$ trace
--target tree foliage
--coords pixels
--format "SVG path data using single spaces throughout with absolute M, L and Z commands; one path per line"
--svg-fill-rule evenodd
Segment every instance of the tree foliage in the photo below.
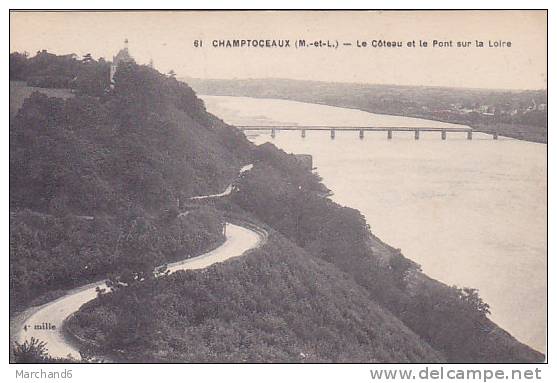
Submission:
M 26 100 L 10 125 L 10 291 L 12 306 L 21 307 L 38 297 L 108 276 L 113 292 L 98 292 L 98 298 L 84 306 L 76 318 L 75 329 L 125 360 L 182 361 L 441 361 L 540 361 L 544 356 L 517 342 L 488 319 L 489 307 L 474 290 L 449 287 L 423 276 L 418 265 L 375 237 L 359 211 L 333 203 L 319 177 L 303 168 L 294 157 L 270 145 L 254 146 L 239 132 L 208 113 L 191 88 L 175 78 L 134 63 L 120 63 L 114 78 L 114 89 L 104 92 L 101 76 L 106 62 L 40 53 L 30 59 L 20 55 L 10 56 L 13 77 L 47 86 L 76 86 L 76 97 L 64 100 L 36 93 Z M 199 254 L 222 240 L 222 214 L 210 205 L 254 219 L 274 230 L 277 240 L 248 256 L 204 270 L 154 278 L 155 265 Z M 250 162 L 255 166 L 235 181 L 233 194 L 222 201 L 192 206 L 191 196 L 219 192 L 237 177 L 238 168 Z M 32 344 L 18 348 L 19 355 L 42 358 L 44 345 Z
M 49 359 L 48 351 L 46 347 L 46 343 L 37 339 L 33 337 L 29 340 L 27 340 L 22 344 L 15 342 L 13 349 L 12 347 L 14 359 L 15 363 L 43 363 L 48 361 Z
M 110 275 L 127 281 L 148 276 L 155 266 L 171 260 L 196 254 L 220 240 L 222 229 L 222 217 L 215 209 L 206 208 L 196 209 L 186 216 L 177 216 L 192 195 L 213 193 L 220 190 L 235 177 L 239 168 L 249 160 L 248 141 L 232 129 L 205 112 L 203 104 L 188 86 L 152 70 L 129 62 L 118 69 L 114 91 L 100 97 L 80 93 L 70 99 L 53 98 L 37 92 L 25 100 L 22 107 L 10 124 L 10 290 L 13 306 L 17 307 L 42 295 Z M 74 58 L 56 56 L 44 53 L 28 63 L 35 73 L 66 63 L 73 63 L 81 68 L 87 66 L 93 72 L 99 70 L 100 63 L 89 60 L 74 63 Z
M 125 361 L 174 362 L 376 362 L 443 361 L 442 356 L 409 330 L 391 314 L 383 310 L 364 289 L 331 265 L 313 257 L 275 234 L 269 244 L 236 261 L 215 265 L 203 272 L 179 272 L 164 278 L 155 279 L 114 292 L 86 305 L 70 324 L 72 329 L 97 341 L 105 351 Z

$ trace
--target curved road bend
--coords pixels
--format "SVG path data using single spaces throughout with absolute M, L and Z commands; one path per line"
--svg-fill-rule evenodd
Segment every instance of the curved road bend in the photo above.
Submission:
M 67 357 L 80 358 L 79 351 L 65 339 L 62 329 L 63 321 L 77 311 L 84 304 L 97 297 L 96 288 L 107 289 L 105 282 L 96 282 L 71 290 L 62 297 L 41 306 L 28 309 L 21 317 L 22 322 L 17 327 L 17 333 L 15 337 L 20 344 L 33 337 L 46 343 L 49 354 L 53 357 Z M 240 256 L 248 250 L 258 247 L 263 241 L 264 237 L 256 231 L 226 222 L 226 238 L 224 243 L 217 248 L 200 256 L 168 264 L 167 269 L 172 273 L 181 270 L 191 270 L 205 268 L 216 263 Z M 200 199 L 225 196 L 232 192 L 232 183 L 222 193 L 204 196 L 193 197 L 192 199 Z M 249 164 L 242 167 L 239 171 L 239 176 L 253 168 L 253 164 Z
M 21 323 L 19 327 L 19 333 L 16 338 L 20 344 L 33 337 L 47 343 L 48 353 L 54 357 L 67 357 L 80 358 L 79 350 L 68 343 L 63 334 L 62 329 L 63 321 L 83 305 L 97 296 L 96 287 L 106 288 L 106 284 L 102 281 L 71 290 L 67 295 L 39 307 L 35 312 Z M 258 247 L 263 241 L 262 235 L 250 229 L 226 222 L 226 240 L 221 246 L 200 256 L 169 264 L 168 269 L 171 273 L 181 270 L 201 269 L 220 262 L 242 255 L 248 250 Z M 36 329 L 35 326 L 55 326 L 55 329 Z
M 226 196 L 231 194 L 233 190 L 233 185 L 231 182 L 223 192 L 215 194 L 205 195 L 190 197 L 190 200 L 198 200 L 211 199 L 213 198 Z M 238 176 L 239 177 L 246 172 L 250 171 L 253 167 L 253 164 L 249 164 L 244 166 L 240 169 Z

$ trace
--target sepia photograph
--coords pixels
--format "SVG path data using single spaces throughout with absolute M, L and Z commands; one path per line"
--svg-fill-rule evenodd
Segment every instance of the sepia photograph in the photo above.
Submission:
M 548 10 L 9 10 L 9 363 L 138 364 L 449 364 L 548 363 Z M 525 379 L 535 366 L 500 379 Z M 17 369 L 16 378 L 37 378 L 31 370 Z M 386 370 L 374 369 L 370 379 L 381 380 Z

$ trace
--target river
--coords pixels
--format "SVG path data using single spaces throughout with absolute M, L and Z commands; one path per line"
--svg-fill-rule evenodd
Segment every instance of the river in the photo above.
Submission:
M 477 287 L 483 299 L 490 304 L 493 320 L 519 340 L 545 353 L 547 305 L 546 255 L 547 251 L 547 168 L 546 145 L 501 137 L 496 141 L 489 135 L 474 132 L 472 141 L 466 140 L 466 133 L 448 132 L 446 141 L 442 141 L 439 133 L 421 133 L 419 140 L 414 140 L 412 132 L 394 132 L 392 140 L 387 140 L 386 132 L 366 132 L 365 139 L 360 140 L 357 132 L 343 132 L 337 129 L 335 140 L 330 139 L 328 132 L 306 132 L 306 138 L 300 138 L 300 132 L 278 132 L 274 140 L 267 134 L 246 134 L 256 145 L 269 141 L 288 152 L 312 154 L 314 166 L 326 185 L 334 192 L 333 199 L 340 204 L 359 209 L 365 216 L 373 232 L 392 246 L 402 249 L 403 254 L 421 264 L 425 273 L 450 285 Z M 233 125 L 273 124 L 345 126 L 427 126 L 453 128 L 458 125 L 405 117 L 373 114 L 357 110 L 283 100 L 219 96 L 202 96 L 209 111 Z

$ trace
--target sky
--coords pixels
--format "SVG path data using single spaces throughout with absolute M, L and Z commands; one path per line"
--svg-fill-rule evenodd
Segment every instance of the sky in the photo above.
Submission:
M 319 12 L 304 11 L 286 12 L 272 11 L 228 12 L 150 12 L 11 12 L 10 17 L 10 51 L 28 52 L 32 55 L 43 49 L 56 54 L 76 53 L 81 56 L 86 53 L 111 60 L 128 38 L 130 54 L 141 64 L 146 64 L 152 59 L 156 69 L 162 72 L 175 71 L 179 77 L 216 78 L 281 78 L 362 83 L 506 89 L 547 89 L 547 22 L 545 11 L 396 11 Z M 291 48 L 216 48 L 212 46 L 213 40 L 264 39 L 290 40 Z M 309 47 L 297 49 L 292 45 L 299 39 L 308 41 L 321 40 L 341 44 L 337 49 Z M 357 42 L 383 40 L 403 42 L 404 48 L 387 48 L 357 47 Z M 511 47 L 487 47 L 489 41 L 511 41 Z M 433 40 L 452 41 L 453 47 L 431 47 Z M 472 48 L 460 48 L 455 45 L 459 42 L 471 41 Z M 483 49 L 475 47 L 476 39 L 485 42 Z M 429 47 L 419 47 L 419 40 L 429 42 Z M 203 40 L 203 47 L 194 47 L 195 40 Z M 407 42 L 416 42 L 417 47 L 406 47 Z M 343 47 L 343 42 L 352 43 Z

